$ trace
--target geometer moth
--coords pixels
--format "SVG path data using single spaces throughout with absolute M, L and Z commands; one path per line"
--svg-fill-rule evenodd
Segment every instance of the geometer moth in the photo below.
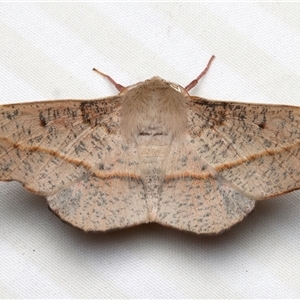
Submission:
M 27 189 L 37 194 L 45 196 L 52 211 L 64 221 L 86 231 L 103 231 L 152 222 L 200 234 L 212 234 L 222 232 L 241 220 L 254 209 L 255 201 L 271 198 L 300 188 L 300 107 L 213 101 L 189 95 L 188 92 L 208 70 L 212 57 L 204 71 L 190 84 L 185 88 L 157 77 L 126 87 L 117 84 L 108 76 L 104 74 L 119 90 L 119 95 L 95 100 L 64 100 L 6 105 L 0 106 L 0 181 L 18 180 Z

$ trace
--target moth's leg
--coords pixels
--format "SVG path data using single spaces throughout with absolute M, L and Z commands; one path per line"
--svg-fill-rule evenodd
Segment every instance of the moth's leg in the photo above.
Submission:
M 124 91 L 125 87 L 120 84 L 119 84 L 113 79 L 108 75 L 102 72 L 101 72 L 95 68 L 93 68 L 93 72 L 94 71 L 101 75 L 105 77 L 114 85 L 116 89 L 120 92 Z
M 209 69 L 212 62 L 215 57 L 214 55 L 213 55 L 208 62 L 206 67 L 205 68 L 197 78 L 195 79 L 185 87 L 185 90 L 188 91 L 195 87 L 198 83 L 201 78 L 206 74 Z

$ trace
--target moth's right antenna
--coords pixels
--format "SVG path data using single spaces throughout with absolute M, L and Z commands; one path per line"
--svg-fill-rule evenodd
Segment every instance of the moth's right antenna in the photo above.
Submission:
M 196 86 L 200 79 L 206 74 L 209 69 L 212 62 L 215 57 L 213 54 L 212 56 L 208 62 L 206 67 L 205 68 L 197 78 L 195 79 L 185 87 L 185 90 L 188 91 L 192 89 L 192 88 Z
M 119 92 L 121 92 L 126 88 L 120 84 L 116 83 L 114 79 L 113 79 L 108 75 L 102 72 L 101 72 L 95 68 L 93 68 L 93 72 L 94 71 L 103 76 L 107 78 L 115 87 Z

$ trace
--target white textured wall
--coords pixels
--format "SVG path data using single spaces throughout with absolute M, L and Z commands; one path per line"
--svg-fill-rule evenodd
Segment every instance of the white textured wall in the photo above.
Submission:
M 157 75 L 185 86 L 202 70 L 211 55 L 215 54 L 216 58 L 208 74 L 190 94 L 215 99 L 300 105 L 300 3 L 224 3 L 101 3 L 44 3 L 1 3 L 0 8 L 0 103 L 7 103 L 66 98 L 98 98 L 117 93 L 106 80 L 91 71 L 94 66 L 109 74 L 124 86 Z M 231 298 L 300 297 L 300 191 L 259 204 L 253 214 L 224 235 L 203 238 L 154 225 L 147 225 L 106 234 L 85 234 L 63 223 L 48 210 L 44 198 L 32 195 L 15 183 L 0 183 L 0 297 L 80 298 L 145 298 L 149 297 L 190 298 Z

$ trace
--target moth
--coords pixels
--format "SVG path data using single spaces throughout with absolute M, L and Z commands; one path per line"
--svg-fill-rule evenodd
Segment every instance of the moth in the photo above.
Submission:
M 3 105 L 0 108 L 0 181 L 20 181 L 27 190 L 46 197 L 51 210 L 64 221 L 85 231 L 104 231 L 153 222 L 198 234 L 214 234 L 222 232 L 241 220 L 253 210 L 255 202 L 300 189 L 300 107 L 215 101 L 193 96 L 188 93 L 207 71 L 214 57 L 213 56 L 202 73 L 185 88 L 157 77 L 130 86 L 124 87 L 105 74 L 101 73 L 113 83 L 120 93 L 115 96 L 93 100 L 64 100 Z

